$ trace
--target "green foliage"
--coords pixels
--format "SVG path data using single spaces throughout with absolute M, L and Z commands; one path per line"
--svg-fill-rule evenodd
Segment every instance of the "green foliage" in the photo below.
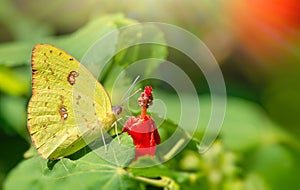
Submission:
M 291 141 L 287 141 L 283 138 L 277 135 L 277 127 L 273 125 L 269 122 L 269 126 L 265 128 L 267 122 L 257 123 L 261 129 L 260 134 L 263 135 L 273 136 L 272 141 L 265 141 L 258 139 L 256 143 L 248 143 L 254 140 L 247 138 L 235 141 L 241 144 L 241 148 L 226 141 L 236 137 L 235 133 L 228 135 L 226 131 L 226 122 L 234 124 L 238 124 L 238 119 L 232 118 L 227 114 L 226 121 L 221 136 L 206 153 L 202 155 L 197 152 L 197 142 L 193 140 L 186 146 L 184 150 L 166 163 L 162 163 L 154 158 L 147 157 L 141 158 L 128 165 L 132 160 L 135 152 L 125 151 L 125 146 L 132 145 L 130 137 L 126 135 L 121 137 L 121 143 L 124 147 L 109 145 L 106 153 L 103 146 L 74 160 L 68 158 L 64 158 L 57 162 L 51 170 L 47 167 L 47 161 L 42 159 L 37 156 L 26 160 L 19 164 L 10 174 L 5 185 L 6 189 L 19 189 L 15 186 L 19 184 L 22 189 L 33 188 L 34 184 L 43 189 L 76 187 L 77 189 L 96 188 L 105 187 L 108 189 L 123 189 L 137 187 L 137 186 L 145 188 L 149 186 L 163 187 L 173 189 L 181 188 L 186 189 L 201 187 L 209 189 L 246 189 L 251 188 L 270 189 L 278 189 L 284 185 L 288 185 L 292 187 L 289 183 L 295 183 L 295 179 L 286 177 L 289 175 L 297 175 L 299 166 L 296 162 L 294 153 L 298 151 L 291 146 Z M 239 124 L 241 128 L 236 130 L 243 130 L 244 121 L 253 117 L 253 115 L 249 115 L 249 111 L 262 112 L 259 108 L 251 103 L 246 102 L 239 99 L 229 98 L 228 114 L 235 111 L 235 104 L 241 105 L 239 116 L 244 119 Z M 178 127 L 171 122 L 166 122 L 161 126 L 160 131 L 166 130 L 172 133 L 173 129 Z M 118 163 L 124 163 L 117 166 L 111 161 L 115 158 L 119 158 Z M 205 105 L 206 97 L 200 97 L 201 105 Z M 279 179 L 287 179 L 286 183 Z M 77 184 L 81 180 L 86 182 Z M 101 159 L 98 153 L 103 154 Z M 118 143 L 115 138 L 113 142 Z M 265 117 L 263 121 L 268 120 Z M 248 135 L 255 135 L 256 133 Z
M 132 43 L 133 37 L 126 33 L 122 33 L 121 28 L 138 22 L 126 18 L 119 14 L 115 14 L 94 19 L 73 33 L 55 37 L 51 27 L 30 18 L 21 18 L 16 15 L 17 23 L 26 22 L 26 35 L 16 31 L 22 26 L 12 27 L 16 41 L 0 44 L 0 105 L 0 133 L 8 143 L 1 144 L 2 151 L 7 158 L 0 160 L 0 183 L 5 179 L 4 188 L 8 190 L 13 189 L 147 189 L 200 189 L 282 189 L 286 187 L 292 189 L 300 185 L 298 181 L 300 168 L 299 163 L 300 146 L 298 141 L 291 135 L 272 122 L 258 104 L 233 97 L 228 98 L 226 114 L 223 127 L 217 140 L 205 154 L 199 154 L 198 147 L 209 119 L 211 111 L 211 104 L 210 97 L 204 95 L 199 97 L 201 113 L 197 131 L 193 134 L 191 127 L 196 124 L 188 118 L 187 126 L 177 126 L 181 109 L 178 97 L 158 87 L 154 89 L 155 98 L 163 100 L 167 110 L 167 119 L 158 127 L 163 142 L 167 140 L 170 135 L 174 134 L 175 129 L 180 128 L 177 138 L 179 143 L 182 139 L 186 147 L 174 147 L 176 154 L 169 150 L 164 150 L 163 154 L 159 154 L 154 158 L 144 157 L 132 162 L 134 155 L 132 140 L 128 135 L 120 135 L 121 147 L 116 138 L 107 145 L 107 151 L 103 145 L 92 152 L 88 147 L 69 157 L 54 161 L 43 160 L 32 151 L 25 154 L 26 158 L 22 158 L 21 154 L 29 145 L 29 135 L 26 129 L 26 103 L 29 99 L 30 86 L 30 58 L 32 46 L 37 43 L 49 43 L 61 48 L 80 60 L 91 45 L 98 39 L 113 31 L 118 31 L 107 48 L 100 47 L 99 52 L 108 56 L 119 53 L 110 60 L 109 65 L 104 70 L 101 80 L 113 97 L 113 102 L 121 98 L 135 76 L 129 72 L 120 73 L 135 61 L 151 57 L 159 59 L 165 59 L 168 53 L 166 46 L 156 44 L 140 45 L 126 49 L 121 48 Z M 162 44 L 166 43 L 162 34 L 155 26 L 148 28 L 137 28 L 136 34 L 142 38 L 154 33 L 152 40 Z M 159 62 L 154 62 L 144 67 L 145 73 L 140 73 L 144 76 L 159 69 Z M 10 164 L 11 158 L 16 146 L 19 151 L 19 156 Z M 19 144 L 7 140 L 13 136 L 21 139 Z M 188 108 L 194 106 L 192 101 L 187 101 Z M 191 97 L 187 92 L 183 98 L 187 100 Z M 161 117 L 153 115 L 157 122 L 161 121 Z M 171 159 L 164 163 L 166 156 Z M 115 85 L 116 76 L 120 77 Z M 0 14 L 9 14 L 1 11 Z M 14 163 L 22 159 L 19 163 Z
M 115 163 L 126 164 L 134 158 L 134 151 L 131 138 L 127 135 L 122 135 L 120 139 L 123 147 L 119 146 L 114 146 L 115 143 L 119 144 L 116 139 L 109 144 L 108 150 L 105 150 L 104 145 L 94 151 L 90 152 L 79 159 L 75 160 L 71 160 L 68 158 L 64 158 L 54 161 L 48 161 L 37 156 L 25 160 L 18 165 L 10 174 L 7 179 L 4 187 L 7 189 L 66 189 L 70 188 L 79 189 L 125 189 L 132 188 L 136 185 L 135 181 L 131 180 L 125 169 L 101 158 L 98 153 L 103 153 L 109 158 L 114 158 Z M 123 150 L 125 146 L 131 147 L 130 151 Z
M 0 99 L 1 105 L 1 109 L 0 107 L 1 112 L 1 116 L 5 127 L 1 128 L 8 134 L 12 134 L 16 133 L 25 138 L 28 136 L 27 129 L 23 127 L 26 126 L 26 103 L 24 98 L 9 96 L 2 96 L 1 101 Z M 13 115 L 14 119 L 11 119 Z

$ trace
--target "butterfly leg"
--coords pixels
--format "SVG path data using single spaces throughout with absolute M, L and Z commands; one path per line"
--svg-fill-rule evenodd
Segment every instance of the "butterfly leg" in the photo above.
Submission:
M 114 125 L 115 129 L 115 131 L 119 144 L 121 143 L 120 140 L 118 133 L 117 123 L 118 121 L 119 120 L 115 121 L 113 125 Z M 121 119 L 121 118 L 120 117 L 120 119 Z
M 101 130 L 101 134 L 104 146 L 105 150 L 106 153 L 107 151 L 107 147 L 104 136 L 103 131 L 101 128 L 100 132 Z
M 62 164 L 62 165 L 68 174 L 69 173 L 70 173 L 68 169 L 63 162 L 63 159 L 60 159 L 60 160 Z

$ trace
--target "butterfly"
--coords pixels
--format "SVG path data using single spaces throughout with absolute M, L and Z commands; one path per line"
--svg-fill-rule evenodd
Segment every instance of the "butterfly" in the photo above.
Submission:
M 32 51 L 31 66 L 32 64 L 32 96 L 28 104 L 27 112 L 28 116 L 27 126 L 33 144 L 40 156 L 46 159 L 56 159 L 70 155 L 74 153 L 101 136 L 103 137 L 103 132 L 108 131 L 116 121 L 121 108 L 120 106 L 112 107 L 111 101 L 105 89 L 89 71 L 73 57 L 64 51 L 51 45 L 45 44 L 37 44 Z

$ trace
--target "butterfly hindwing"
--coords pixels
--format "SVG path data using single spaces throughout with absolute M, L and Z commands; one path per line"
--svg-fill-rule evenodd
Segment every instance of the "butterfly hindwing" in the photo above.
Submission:
M 116 119 L 112 111 L 110 100 L 105 90 L 89 71 L 74 58 L 62 50 L 50 45 L 37 44 L 33 50 L 32 55 L 32 96 L 28 106 L 28 128 L 34 145 L 42 157 L 49 159 L 54 159 L 66 156 L 73 153 L 82 148 L 92 141 L 99 137 L 101 130 L 108 130 Z

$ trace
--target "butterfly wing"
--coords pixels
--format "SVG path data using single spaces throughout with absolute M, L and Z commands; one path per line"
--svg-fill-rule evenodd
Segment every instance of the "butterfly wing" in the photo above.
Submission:
M 86 68 L 82 65 L 74 58 L 62 50 L 50 45 L 42 44 L 37 44 L 32 52 L 32 96 L 28 105 L 28 128 L 33 144 L 41 156 L 48 159 L 54 159 L 72 154 L 100 136 L 102 131 L 107 131 L 116 119 L 115 115 L 112 111 L 111 103 L 106 91 L 103 87 Z

